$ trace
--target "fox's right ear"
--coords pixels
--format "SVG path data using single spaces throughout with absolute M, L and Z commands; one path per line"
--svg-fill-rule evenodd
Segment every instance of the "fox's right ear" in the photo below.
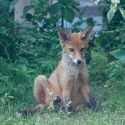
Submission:
M 93 27 L 90 27 L 81 32 L 81 40 L 86 40 L 84 39 L 89 40 L 91 33 L 93 29 Z
M 70 41 L 70 33 L 67 31 L 63 29 L 60 29 L 58 33 L 60 38 L 60 42 L 63 43 Z

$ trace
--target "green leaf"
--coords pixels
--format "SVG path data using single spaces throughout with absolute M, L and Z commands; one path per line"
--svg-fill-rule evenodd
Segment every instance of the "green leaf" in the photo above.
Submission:
M 34 5 L 27 5 L 29 6 L 25 6 L 23 10 L 23 14 L 26 15 L 26 13 L 34 7 Z
M 124 19 L 125 19 L 125 10 L 123 8 L 119 8 L 120 11 Z
M 124 59 L 125 61 L 125 51 L 121 50 L 114 50 L 109 53 L 117 59 Z
M 111 3 L 111 7 L 110 5 L 111 8 L 116 8 L 117 6 L 117 4 L 115 3 Z
M 24 65 L 20 66 L 20 68 L 21 68 L 23 73 L 25 73 L 27 71 L 27 67 Z
M 28 13 L 26 15 L 26 19 L 30 22 L 31 21 L 33 17 L 32 14 Z
M 14 71 L 21 72 L 21 70 L 17 67 L 13 67 L 15 68 L 9 68 Z
M 108 11 L 107 15 L 108 21 L 109 24 L 110 22 L 113 17 L 115 12 L 116 12 L 116 8 L 112 8 Z
M 6 92 L 9 88 L 7 86 L 5 87 L 0 87 L 0 94 L 2 94 Z
M 29 39 L 33 44 L 34 42 L 35 44 L 36 38 L 31 36 Z
M 118 69 L 114 69 L 116 68 L 112 69 L 109 73 L 108 77 L 110 78 L 116 74 L 118 73 Z
M 20 25 L 20 29 L 26 30 L 30 30 L 32 27 L 28 24 L 24 23 Z
M 0 33 L 3 34 L 7 34 L 7 31 L 5 27 L 0 27 Z
M 33 69 L 28 68 L 30 69 L 26 69 L 28 70 L 24 73 L 29 74 L 37 71 Z
M 95 0 L 95 3 L 97 6 L 100 0 Z
M 108 60 L 106 56 L 100 53 L 98 53 L 92 50 L 91 52 L 91 56 L 92 60 L 104 62 L 107 62 Z
M 60 3 L 56 3 L 52 5 L 51 8 L 54 13 L 56 13 L 60 11 L 63 5 Z
M 112 3 L 120 3 L 120 0 L 111 0 Z
M 93 27 L 94 25 L 94 21 L 92 17 L 91 17 L 86 20 L 86 21 L 88 25 L 89 26 Z
M 72 23 L 73 20 L 75 16 L 75 14 L 73 10 L 67 7 L 65 8 L 63 8 L 63 16 L 65 20 L 71 23 Z

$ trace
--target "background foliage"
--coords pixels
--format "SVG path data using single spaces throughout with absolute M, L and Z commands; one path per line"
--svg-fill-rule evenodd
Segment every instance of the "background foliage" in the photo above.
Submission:
M 35 77 L 39 74 L 43 74 L 48 77 L 57 65 L 61 57 L 61 49 L 57 33 L 60 25 L 62 28 L 64 25 L 64 19 L 68 22 L 72 22 L 75 16 L 74 9 L 78 10 L 77 7 L 80 4 L 71 0 L 58 0 L 58 2 L 52 5 L 48 4 L 48 0 L 39 0 L 36 2 L 32 1 L 30 5 L 25 7 L 22 17 L 27 20 L 22 24 L 18 24 L 17 22 L 14 22 L 13 11 L 13 4 L 16 2 L 12 0 L 1 0 L 0 3 L 0 60 L 0 103 L 5 104 L 9 101 L 14 102 L 18 100 L 23 101 L 30 99 L 33 100 L 32 93 L 33 81 Z M 124 91 L 125 87 L 125 39 L 124 41 L 125 34 L 124 9 L 125 1 L 121 0 L 118 4 L 116 3 L 114 4 L 108 1 L 103 1 L 106 5 L 106 6 L 103 12 L 104 20 L 104 24 L 102 27 L 102 31 L 98 32 L 98 37 L 92 36 L 89 49 L 86 57 L 90 74 L 90 84 L 97 87 L 102 86 L 105 88 L 111 88 L 115 90 L 117 88 L 118 93 Z M 114 106 L 114 104 L 119 97 L 121 102 L 124 108 L 125 107 L 124 102 L 121 95 L 116 92 L 114 95 L 110 96 L 110 100 L 107 99 L 108 95 L 102 97 L 98 97 L 99 102 L 104 106 L 111 104 Z M 80 26 L 83 22 L 81 17 L 85 15 L 81 15 L 79 18 L 79 22 L 75 24 L 69 29 L 65 27 L 67 29 L 74 32 L 82 29 Z M 114 13 L 110 14 L 109 10 L 114 7 L 118 10 Z M 33 8 L 35 10 L 35 14 L 31 15 L 28 11 Z M 94 25 L 89 22 L 88 25 Z M 46 16 L 49 12 L 50 16 Z M 106 17 L 108 12 L 108 18 Z

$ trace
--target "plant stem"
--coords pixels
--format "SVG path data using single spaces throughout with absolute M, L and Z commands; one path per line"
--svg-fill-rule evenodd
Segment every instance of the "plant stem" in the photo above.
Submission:
M 1 44 L 3 47 L 6 53 L 7 57 L 11 64 L 12 64 L 12 62 L 10 58 L 9 54 L 6 48 L 1 41 Z
M 63 6 L 61 9 L 61 25 L 62 29 L 64 27 L 64 23 L 63 10 Z

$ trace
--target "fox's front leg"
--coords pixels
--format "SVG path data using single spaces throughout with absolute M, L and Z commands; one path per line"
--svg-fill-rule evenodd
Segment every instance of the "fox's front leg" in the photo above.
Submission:
M 64 90 L 62 94 L 63 102 L 64 112 L 70 117 L 72 114 L 73 113 L 71 103 L 72 103 L 70 97 L 70 90 Z
M 90 105 L 92 109 L 95 109 L 97 104 L 93 96 L 90 91 L 89 86 L 86 84 L 85 84 L 81 87 L 81 91 L 83 95 L 86 100 Z

